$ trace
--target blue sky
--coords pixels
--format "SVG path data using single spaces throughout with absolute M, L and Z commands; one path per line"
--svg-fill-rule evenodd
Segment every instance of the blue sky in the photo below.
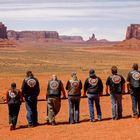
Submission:
M 86 40 L 94 33 L 99 40 L 104 38 L 110 40 L 124 40 L 126 31 L 128 25 L 132 23 L 140 23 L 140 0 L 0 0 L 0 21 L 4 22 L 9 29 L 18 30 L 47 30 L 58 31 L 60 35 L 81 35 Z

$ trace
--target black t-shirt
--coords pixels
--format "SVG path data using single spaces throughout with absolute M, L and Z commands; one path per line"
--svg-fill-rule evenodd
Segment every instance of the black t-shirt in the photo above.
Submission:
M 113 93 L 119 94 L 120 93 L 121 95 L 122 91 L 123 85 L 125 82 L 125 78 L 124 80 L 123 76 L 117 74 L 115 75 L 111 75 L 107 78 L 106 85 L 108 85 L 110 88 L 110 92 Z

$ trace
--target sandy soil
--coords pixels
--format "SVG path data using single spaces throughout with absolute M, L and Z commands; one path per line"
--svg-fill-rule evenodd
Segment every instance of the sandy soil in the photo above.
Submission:
M 140 62 L 140 56 L 139 54 L 140 50 L 123 49 L 121 48 L 113 49 L 109 47 L 105 48 L 93 48 L 92 45 L 82 45 L 77 46 L 77 43 L 74 47 L 74 44 L 65 46 L 65 44 L 43 44 L 32 43 L 28 44 L 23 44 L 27 47 L 24 48 L 22 44 L 19 48 L 0 49 L 0 87 L 0 97 L 5 98 L 5 93 L 9 86 L 11 82 L 15 81 L 17 83 L 17 87 L 20 88 L 23 79 L 24 79 L 26 70 L 31 69 L 38 78 L 40 82 L 41 87 L 41 91 L 39 99 L 45 99 L 47 80 L 50 79 L 52 74 L 55 72 L 65 85 L 67 81 L 70 77 L 70 73 L 75 70 L 78 74 L 78 76 L 84 83 L 84 81 L 88 75 L 89 68 L 94 67 L 98 74 L 102 79 L 104 83 L 107 77 L 110 72 L 110 67 L 115 64 L 115 65 L 119 66 L 119 73 L 123 74 L 126 79 L 127 72 L 130 70 L 132 63 L 136 62 Z M 9 131 L 7 105 L 5 104 L 0 104 L 0 136 L 0 140 L 38 140 L 42 139 L 51 140 L 79 140 L 77 139 L 86 140 L 136 140 L 140 139 L 140 119 L 135 119 L 131 118 L 131 100 L 129 95 L 123 95 L 123 119 L 115 121 L 111 120 L 111 105 L 109 96 L 105 96 L 101 97 L 101 103 L 103 118 L 102 122 L 97 121 L 94 123 L 89 122 L 89 116 L 87 100 L 86 98 L 81 98 L 80 117 L 80 123 L 73 125 L 68 124 L 68 113 L 69 109 L 67 100 L 62 100 L 62 105 L 61 110 L 56 118 L 58 126 L 50 126 L 46 125 L 45 121 L 46 113 L 46 101 L 38 101 L 39 120 L 40 126 L 33 128 L 27 128 L 26 112 L 24 102 L 21 106 L 17 127 L 16 131 Z M 4 100 L 0 98 L 0 103 Z M 42 49 L 38 48 L 42 45 Z
M 42 101 L 38 102 L 39 118 L 39 120 L 40 126 L 33 128 L 27 128 L 25 105 L 24 103 L 22 104 L 20 112 L 18 121 L 17 130 L 13 131 L 9 131 L 7 112 L 7 105 L 5 104 L 0 105 L 1 122 L 0 123 L 0 139 L 3 140 L 30 140 L 28 139 L 35 140 L 43 139 L 52 140 L 58 139 L 63 140 L 74 140 L 81 139 L 85 140 L 85 139 L 89 140 L 93 139 L 98 140 L 105 140 L 103 139 L 110 140 L 135 140 L 140 138 L 139 134 L 140 134 L 139 130 L 140 128 L 140 120 L 131 118 L 131 103 L 130 96 L 128 95 L 124 95 L 123 98 L 123 114 L 124 118 L 120 120 L 114 121 L 111 118 L 111 109 L 110 98 L 109 96 L 105 97 L 101 97 L 101 103 L 103 116 L 103 120 L 100 122 L 97 121 L 93 123 L 89 122 L 89 117 L 87 100 L 86 98 L 82 99 L 81 98 L 80 119 L 81 123 L 72 125 L 68 124 L 68 101 L 66 100 L 62 100 L 62 105 L 61 110 L 57 117 L 56 116 L 57 126 L 49 126 L 45 124 L 46 110 L 46 101 Z

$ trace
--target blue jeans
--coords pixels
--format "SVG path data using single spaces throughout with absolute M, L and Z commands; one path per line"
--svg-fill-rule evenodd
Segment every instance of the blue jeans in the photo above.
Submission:
M 100 104 L 100 98 L 98 94 L 95 94 L 91 95 L 87 95 L 88 97 L 88 103 L 89 107 L 90 119 L 91 121 L 94 120 L 94 101 L 95 103 L 96 109 L 98 117 L 98 120 L 101 120 L 102 116 Z
M 25 100 L 26 105 L 27 115 L 28 124 L 31 125 L 36 125 L 38 123 L 38 119 L 37 104 L 37 98 L 35 97 L 26 97 Z
M 68 96 L 69 106 L 69 122 L 72 123 L 76 122 L 77 124 L 79 121 L 79 110 L 80 100 L 80 96 Z
M 120 117 L 121 119 L 122 115 L 122 94 L 117 94 L 111 93 L 110 95 L 111 99 L 112 109 L 112 118 L 116 118 Z
M 140 93 L 138 92 L 132 91 L 131 97 L 132 101 L 132 107 L 133 115 L 140 115 Z M 137 110 L 137 108 L 138 108 L 138 109 Z

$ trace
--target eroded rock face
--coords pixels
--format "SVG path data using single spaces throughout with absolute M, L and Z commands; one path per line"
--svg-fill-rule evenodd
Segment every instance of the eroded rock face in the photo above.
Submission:
M 7 39 L 7 28 L 1 21 L 0 23 L 0 38 L 3 39 Z
M 132 25 L 128 26 L 126 34 L 126 39 L 137 38 L 135 39 L 140 39 L 140 24 L 130 24 Z
M 93 35 L 92 33 L 92 38 L 91 36 L 87 42 L 97 42 L 97 40 L 94 33 Z
M 64 36 L 60 36 L 60 39 L 65 42 L 84 42 L 83 38 L 80 36 L 68 36 L 62 35 Z
M 49 38 L 48 39 L 50 38 L 55 39 L 59 39 L 59 34 L 55 31 L 22 31 L 18 32 L 18 31 L 9 30 L 8 33 L 8 38 L 10 39 L 21 40 L 19 39 L 23 40 L 21 39 L 30 40 L 34 40 L 45 39 Z

